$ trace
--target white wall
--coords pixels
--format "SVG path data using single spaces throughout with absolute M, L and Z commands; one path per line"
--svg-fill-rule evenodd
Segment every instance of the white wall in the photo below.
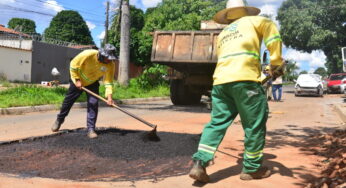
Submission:
M 0 46 L 4 46 L 8 47 L 24 49 L 28 50 L 32 50 L 32 40 L 12 40 L 0 39 Z
M 0 46 L 0 76 L 5 75 L 8 81 L 18 81 L 31 82 L 32 52 L 31 50 L 27 50 L 12 48 L 4 47 Z

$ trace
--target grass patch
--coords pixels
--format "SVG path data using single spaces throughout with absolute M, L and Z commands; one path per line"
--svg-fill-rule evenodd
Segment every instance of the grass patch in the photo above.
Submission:
M 5 80 L 1 80 L 0 82 L 0 86 L 5 87 L 11 87 L 11 83 Z
M 165 85 L 161 85 L 156 87 L 152 89 L 144 89 L 137 87 L 132 86 L 128 87 L 118 85 L 115 87 L 115 91 L 113 91 L 113 98 L 116 99 L 122 99 L 141 98 L 156 97 L 169 96 L 169 87 Z M 100 93 L 103 97 L 104 95 L 104 87 L 101 86 L 100 89 Z
M 0 108 L 16 107 L 21 106 L 31 106 L 49 104 L 54 104 L 61 105 L 62 102 L 67 91 L 67 88 L 61 87 L 56 87 L 50 88 L 34 85 L 30 85 L 26 84 L 15 87 L 12 87 L 6 90 L 0 91 Z M 169 96 L 169 89 L 167 85 L 163 85 L 152 89 L 143 89 L 136 87 L 125 87 L 117 85 L 114 88 L 113 99 L 119 99 L 142 98 L 164 96 Z M 82 102 L 86 101 L 86 95 L 84 91 L 77 101 L 78 102 Z M 101 85 L 100 90 L 100 94 L 103 98 L 105 89 L 103 85 Z

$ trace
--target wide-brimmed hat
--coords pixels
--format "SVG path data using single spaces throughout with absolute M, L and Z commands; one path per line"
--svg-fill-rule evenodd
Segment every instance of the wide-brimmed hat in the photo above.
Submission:
M 119 58 L 116 55 L 116 50 L 114 46 L 110 44 L 105 44 L 104 47 L 99 49 L 99 54 L 105 58 L 107 58 L 109 60 L 116 60 Z
M 260 9 L 253 7 L 247 6 L 245 5 L 243 0 L 228 0 L 226 7 L 226 9 L 224 9 L 216 13 L 213 18 L 214 21 L 220 24 L 228 24 L 235 20 L 244 16 L 258 15 L 260 13 Z

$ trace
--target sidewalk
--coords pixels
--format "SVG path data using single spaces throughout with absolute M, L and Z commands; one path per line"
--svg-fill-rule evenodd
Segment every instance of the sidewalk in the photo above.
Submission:
M 30 106 L 16 107 L 4 108 L 0 108 L 0 116 L 3 115 L 17 115 L 32 112 L 40 112 L 45 111 L 58 110 L 60 107 L 60 103 L 59 105 L 51 104 L 53 105 L 48 105 Z M 163 100 L 167 100 L 170 98 L 168 97 L 150 97 L 148 98 L 140 98 L 128 99 L 116 100 L 117 105 L 118 104 L 134 104 L 143 102 L 156 101 Z M 87 104 L 86 102 L 81 102 L 79 103 L 75 103 L 72 108 L 86 108 Z M 99 106 L 106 106 L 108 105 L 103 102 L 99 102 Z

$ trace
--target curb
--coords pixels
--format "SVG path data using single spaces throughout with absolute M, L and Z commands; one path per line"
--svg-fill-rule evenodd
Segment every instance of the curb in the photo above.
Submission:
M 58 110 L 60 109 L 60 105 L 52 104 L 53 105 L 48 105 L 30 106 L 16 107 L 4 108 L 0 108 L 0 116 L 3 115 L 17 115 L 32 112 L 38 112 L 47 111 Z M 150 97 L 148 98 L 140 98 L 130 99 L 116 100 L 117 105 L 118 104 L 134 104 L 143 102 L 156 101 L 163 100 L 167 100 L 170 98 L 168 97 Z M 74 103 L 73 107 L 71 108 L 86 108 L 88 103 L 84 102 L 80 102 L 78 103 Z M 108 105 L 104 103 L 99 103 L 100 108 L 101 107 L 105 107 Z
M 338 115 L 342 121 L 343 123 L 342 128 L 346 129 L 346 104 L 336 104 L 335 106 L 334 104 L 334 108 Z

